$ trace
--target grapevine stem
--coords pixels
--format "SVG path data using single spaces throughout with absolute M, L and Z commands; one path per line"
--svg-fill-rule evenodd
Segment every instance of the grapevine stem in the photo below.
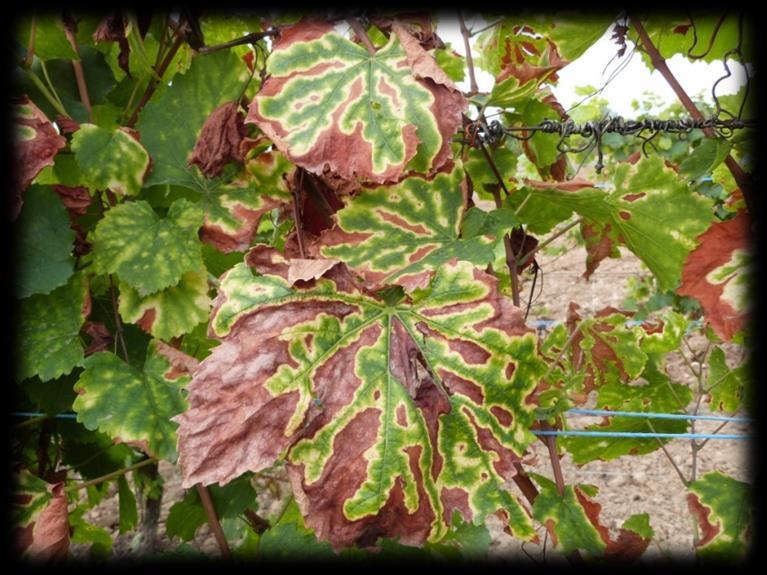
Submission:
M 560 230 L 556 232 L 527 253 L 518 260 L 520 266 L 524 266 L 527 261 L 536 253 L 566 233 L 571 229 L 582 222 L 584 218 L 578 218 Z
M 79 59 L 72 59 L 72 64 L 81 101 L 86 109 L 88 114 L 89 121 L 92 121 L 92 108 L 83 67 L 82 62 L 79 58 L 80 54 L 79 48 L 71 26 L 71 22 L 64 22 L 64 32 L 71 46 Z
M 228 558 L 231 554 L 230 549 L 217 515 L 215 508 L 207 487 L 197 483 L 196 488 L 207 517 L 208 522 L 223 556 Z
M 694 103 L 679 83 L 669 68 L 666 62 L 652 41 L 640 20 L 632 16 L 631 21 L 653 65 L 663 76 L 687 111 L 696 119 L 703 120 L 703 116 Z M 729 153 L 725 159 L 726 164 L 742 193 L 749 213 L 755 218 L 756 214 L 755 200 L 747 176 L 741 167 Z M 715 137 L 714 131 L 710 128 L 704 128 L 704 133 L 709 137 Z
M 248 44 L 252 44 L 268 36 L 278 36 L 278 30 L 266 30 L 264 31 L 251 33 L 236 39 L 212 46 L 203 46 L 197 51 L 201 54 L 208 54 L 240 45 Z
M 669 452 L 663 443 L 660 438 L 656 438 L 663 452 L 670 463 L 676 472 L 683 484 L 687 487 L 690 483 L 686 479 Z M 647 423 L 653 432 L 657 433 L 651 421 L 648 420 Z
M 365 30 L 358 20 L 353 17 L 349 17 L 345 19 L 349 25 L 366 48 L 371 56 L 376 54 L 376 50 Z
M 550 376 L 556 366 L 562 358 L 569 347 L 570 347 L 581 328 L 581 324 L 579 323 L 572 332 L 555 359 L 550 365 L 546 373 L 542 379 L 542 381 L 546 382 Z
M 67 493 L 76 491 L 95 485 L 105 482 L 123 475 L 131 471 L 141 468 L 158 461 L 157 458 L 148 458 L 128 467 L 121 469 L 91 480 L 71 486 L 65 489 Z
M 27 53 L 24 62 L 24 67 L 28 68 L 32 65 L 34 56 L 35 45 L 36 35 L 36 19 L 33 14 L 31 21 L 30 35 L 28 44 L 27 49 Z
M 50 92 L 56 100 L 61 108 L 64 110 L 63 103 L 54 86 L 50 79 L 45 61 L 41 59 L 40 64 L 48 89 L 49 88 Z M 68 114 L 65 115 L 69 116 Z
M 32 81 L 46 99 L 58 113 L 64 116 L 69 116 L 61 103 L 56 99 L 48 88 L 32 70 L 28 69 L 26 72 Z
M 293 214 L 300 257 L 303 259 L 306 257 L 303 235 L 301 215 L 300 194 L 299 186 L 301 186 L 303 181 L 303 174 L 302 170 L 299 174 L 299 179 L 298 186 L 293 186 L 291 190 L 293 198 Z
M 37 417 L 31 418 L 14 425 L 13 428 L 15 430 L 19 430 L 36 424 L 46 420 L 52 416 L 47 415 L 43 415 Z
M 469 39 L 471 35 L 470 31 L 467 28 L 461 11 L 459 9 L 458 13 L 459 23 L 461 34 L 463 38 L 470 83 L 470 91 L 469 95 L 474 95 L 479 92 L 474 67 L 473 57 L 471 51 Z
M 471 29 L 468 34 L 472 37 L 480 34 L 483 32 L 500 24 L 503 23 L 504 19 L 500 19 L 477 30 Z

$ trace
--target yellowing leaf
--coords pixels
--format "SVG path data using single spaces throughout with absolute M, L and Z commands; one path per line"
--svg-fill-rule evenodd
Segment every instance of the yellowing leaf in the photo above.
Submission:
M 365 48 L 342 37 L 329 22 L 304 19 L 296 24 L 282 29 L 267 62 L 268 76 L 250 107 L 246 121 L 255 123 L 291 161 L 313 173 L 322 174 L 326 169 L 346 180 L 382 182 L 396 180 L 407 170 L 429 173 L 439 168 L 450 156 L 450 138 L 460 124 L 461 115 L 466 105 L 465 99 L 427 53 L 410 42 L 406 32 L 392 33 L 388 43 L 374 54 L 369 54 Z
M 465 262 L 450 261 L 439 268 L 429 285 L 404 301 L 388 304 L 367 294 L 341 263 L 333 267 L 321 278 L 292 289 L 286 277 L 291 263 L 274 250 L 257 246 L 246 258 L 260 273 L 241 263 L 223 275 L 210 326 L 210 335 L 223 340 L 201 364 L 188 388 L 189 410 L 178 416 L 180 461 L 186 485 L 228 482 L 247 470 L 260 471 L 286 456 L 295 496 L 310 528 L 337 547 L 374 544 L 378 537 L 397 537 L 407 546 L 442 537 L 455 510 L 476 523 L 497 510 L 505 514 L 515 535 L 529 539 L 535 535 L 525 509 L 501 484 L 515 472 L 513 464 L 533 438 L 529 431 L 534 407 L 526 402 L 545 366 L 537 356 L 534 334 L 523 325 L 521 311 L 498 292 L 495 279 Z

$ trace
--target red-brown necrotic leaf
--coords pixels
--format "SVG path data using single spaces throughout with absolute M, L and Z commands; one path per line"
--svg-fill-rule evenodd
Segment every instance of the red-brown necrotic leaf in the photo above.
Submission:
M 244 123 L 244 116 L 238 109 L 238 102 L 228 102 L 215 109 L 210 115 L 203 126 L 193 151 L 188 161 L 188 165 L 197 165 L 206 176 L 210 178 L 220 175 L 224 167 L 232 161 L 242 162 L 241 144 L 247 133 Z
M 443 536 L 455 509 L 467 520 L 478 521 L 502 508 L 515 535 L 531 539 L 535 534 L 523 506 L 501 485 L 515 473 L 514 464 L 530 441 L 533 406 L 526 401 L 545 366 L 537 356 L 533 333 L 523 325 L 522 312 L 499 293 L 496 280 L 465 262 L 451 261 L 442 265 L 426 288 L 398 303 L 386 303 L 369 294 L 343 264 L 335 264 L 322 275 L 290 285 L 289 276 L 298 264 L 271 248 L 257 246 L 222 278 L 208 334 L 222 342 L 200 365 L 188 387 L 189 410 L 178 416 L 180 461 L 186 485 L 228 482 L 246 471 L 260 471 L 286 458 L 296 499 L 308 525 L 337 548 L 355 544 L 370 547 L 380 537 L 398 537 L 402 543 L 417 544 Z
M 63 482 L 50 484 L 26 471 L 22 471 L 17 477 L 18 483 L 13 499 L 14 533 L 14 547 L 18 554 L 38 561 L 45 560 L 58 560 L 66 558 L 70 540 L 68 513 L 68 501 Z
M 730 341 L 735 333 L 744 328 L 749 316 L 749 295 L 748 286 L 750 271 L 751 247 L 751 221 L 746 212 L 742 209 L 733 219 L 712 224 L 710 228 L 698 237 L 699 246 L 689 254 L 682 271 L 682 284 L 678 290 L 679 294 L 697 298 L 703 308 L 706 319 L 720 338 Z
M 53 165 L 53 159 L 59 150 L 65 146 L 67 140 L 59 134 L 45 115 L 26 95 L 17 100 L 14 106 L 14 139 L 16 159 L 15 169 L 16 175 L 14 186 L 11 196 L 10 216 L 13 221 L 18 217 L 23 202 L 22 193 L 42 169 L 47 166 Z

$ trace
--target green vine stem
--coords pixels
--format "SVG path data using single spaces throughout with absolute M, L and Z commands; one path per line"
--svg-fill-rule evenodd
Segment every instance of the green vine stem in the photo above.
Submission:
M 104 482 L 121 476 L 129 472 L 157 462 L 157 458 L 152 457 L 141 461 L 133 465 L 85 482 L 69 486 L 65 490 L 66 493 L 75 492 L 91 486 L 100 484 Z

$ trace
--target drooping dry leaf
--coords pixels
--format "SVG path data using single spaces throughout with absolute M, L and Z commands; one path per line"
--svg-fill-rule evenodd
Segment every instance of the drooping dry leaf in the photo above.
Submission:
M 244 116 L 238 109 L 237 101 L 222 104 L 211 113 L 203 126 L 193 151 L 188 161 L 188 165 L 197 165 L 206 176 L 210 178 L 220 175 L 225 165 L 233 161 L 243 162 L 240 146 L 247 133 L 244 123 Z
M 66 145 L 66 139 L 57 133 L 54 127 L 45 115 L 26 95 L 17 100 L 14 106 L 14 146 L 16 157 L 14 171 L 16 175 L 14 188 L 11 195 L 10 215 L 12 220 L 16 219 L 21 210 L 22 202 L 22 193 L 42 169 L 47 166 L 53 165 L 53 159 L 57 152 Z
M 35 560 L 60 560 L 66 558 L 69 546 L 68 502 L 63 482 L 50 484 L 24 470 L 17 477 L 17 484 L 13 499 L 14 533 L 15 538 L 14 547 L 19 554 Z

